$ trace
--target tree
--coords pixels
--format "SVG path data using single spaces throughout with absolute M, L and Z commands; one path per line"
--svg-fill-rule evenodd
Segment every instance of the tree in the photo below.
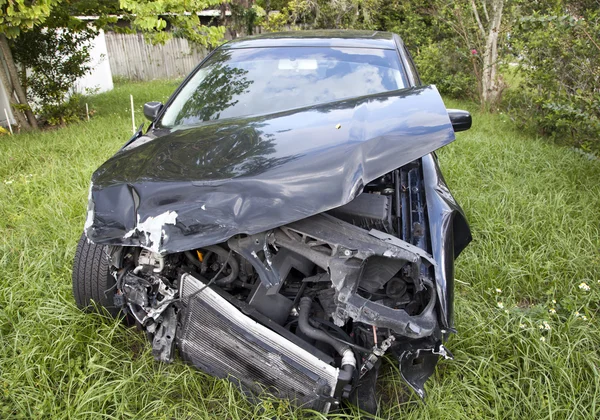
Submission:
M 429 8 L 434 25 L 448 28 L 454 33 L 445 39 L 459 45 L 464 54 L 462 60 L 470 54 L 471 71 L 476 81 L 477 93 L 478 98 L 483 108 L 491 109 L 497 107 L 504 87 L 498 69 L 500 53 L 499 43 L 502 30 L 504 6 L 507 0 L 462 0 L 454 2 L 426 0 L 429 4 Z
M 224 0 L 188 0 L 183 2 L 179 0 L 120 0 L 120 5 L 122 9 L 131 13 L 131 19 L 132 27 L 145 33 L 151 42 L 158 43 L 163 43 L 173 36 L 181 37 L 206 47 L 217 45 L 223 38 L 225 28 L 221 26 L 208 26 L 202 25 L 197 12 L 219 6 Z M 170 26 L 174 31 L 164 31 Z
M 27 100 L 26 94 L 22 86 L 18 75 L 18 71 L 9 45 L 8 38 L 13 38 L 17 36 L 23 31 L 31 30 L 36 25 L 42 24 L 49 16 L 53 8 L 60 3 L 60 0 L 39 0 L 33 3 L 26 0 L 0 0 L 0 49 L 6 63 L 6 69 L 0 65 L 0 78 L 6 89 L 11 105 L 15 111 L 15 117 L 24 129 L 37 128 L 37 121 Z M 21 115 L 19 111 L 23 111 L 25 115 Z
M 489 3 L 491 13 L 489 14 L 486 5 L 486 0 L 481 0 L 481 9 L 484 13 L 482 19 L 478 8 L 474 0 L 470 0 L 473 14 L 483 38 L 485 38 L 485 42 L 482 57 L 483 65 L 481 80 L 481 102 L 489 106 L 497 104 L 500 98 L 502 87 L 498 77 L 498 38 L 501 27 L 503 11 L 505 0 L 491 0 Z M 485 28 L 482 22 L 486 22 L 488 28 Z
M 42 27 L 36 26 L 31 30 L 24 32 L 10 41 L 13 56 L 21 70 L 21 83 L 29 99 L 36 104 L 35 111 L 40 124 L 63 125 L 80 120 L 86 113 L 81 97 L 75 90 L 77 80 L 92 70 L 90 50 L 93 40 L 98 34 L 98 30 L 93 26 L 77 20 L 77 28 L 68 21 L 72 19 L 69 15 L 60 16 L 53 12 Z
M 224 27 L 204 26 L 199 21 L 198 12 L 220 4 L 223 0 L 194 0 L 183 2 L 176 0 L 147 0 L 143 1 L 123 0 L 104 0 L 100 1 L 78 0 L 0 0 L 0 51 L 6 64 L 0 66 L 0 80 L 5 87 L 17 122 L 25 130 L 38 128 L 38 123 L 27 99 L 27 91 L 24 86 L 25 72 L 22 68 L 20 77 L 11 45 L 24 45 L 14 40 L 23 34 L 30 32 L 42 36 L 41 28 L 65 28 L 75 33 L 85 32 L 91 33 L 89 25 L 72 16 L 93 15 L 101 17 L 94 22 L 94 31 L 116 22 L 110 15 L 120 13 L 130 20 L 132 28 L 144 32 L 152 42 L 164 42 L 172 36 L 183 37 L 195 43 L 205 46 L 215 46 L 223 39 Z M 35 57 L 28 57 L 28 63 L 35 62 Z M 79 60 L 74 60 L 68 64 L 70 68 Z M 172 30 L 166 32 L 167 27 Z

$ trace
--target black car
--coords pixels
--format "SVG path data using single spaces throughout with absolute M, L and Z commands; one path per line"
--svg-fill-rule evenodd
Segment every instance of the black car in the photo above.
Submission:
M 248 392 L 288 398 L 298 405 L 326 412 L 348 398 L 370 411 L 376 410 L 375 384 L 382 356 L 389 353 L 398 361 L 403 379 L 423 398 L 425 381 L 432 374 L 440 357 L 452 358 L 443 343 L 453 331 L 453 262 L 472 239 L 466 218 L 443 181 L 434 151 L 455 140 L 455 132 L 470 128 L 471 116 L 465 111 L 447 110 L 435 87 L 422 85 L 410 56 L 398 35 L 379 32 L 335 31 L 308 31 L 271 34 L 231 41 L 216 49 L 190 74 L 165 105 L 155 102 L 145 104 L 144 113 L 152 122 L 145 134 L 140 131 L 93 174 L 84 233 L 78 246 L 73 269 L 74 296 L 79 307 L 89 308 L 92 301 L 144 328 L 150 335 L 154 357 L 162 362 L 172 361 L 176 348 L 183 359 L 211 375 L 232 379 Z

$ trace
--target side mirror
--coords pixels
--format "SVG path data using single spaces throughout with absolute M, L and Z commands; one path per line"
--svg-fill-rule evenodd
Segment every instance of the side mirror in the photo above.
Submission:
M 148 120 L 153 121 L 155 120 L 163 106 L 164 105 L 160 102 L 148 102 L 144 104 L 143 111 L 144 115 Z
M 470 129 L 472 124 L 472 118 L 469 112 L 464 110 L 452 109 L 447 109 L 448 114 L 455 133 L 456 132 L 463 131 Z

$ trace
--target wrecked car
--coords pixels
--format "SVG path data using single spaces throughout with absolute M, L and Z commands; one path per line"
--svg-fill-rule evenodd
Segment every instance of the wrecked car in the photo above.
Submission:
M 234 381 L 249 395 L 266 393 L 321 412 L 332 410 L 348 399 L 371 412 L 377 409 L 375 385 L 383 356 L 390 355 L 397 361 L 403 380 L 420 396 L 439 359 L 452 357 L 444 342 L 453 331 L 453 264 L 472 238 L 466 218 L 444 182 L 434 151 L 455 140 L 455 132 L 470 128 L 471 118 L 467 111 L 447 110 L 435 86 L 422 85 L 409 53 L 398 35 L 383 32 L 309 31 L 265 35 L 232 41 L 216 49 L 191 73 L 166 103 L 148 102 L 143 111 L 151 123 L 146 132 L 140 130 L 92 175 L 84 233 L 77 247 L 73 271 L 74 297 L 81 309 L 97 304 L 116 316 L 121 314 L 148 332 L 155 359 L 169 363 L 177 355 L 208 374 Z

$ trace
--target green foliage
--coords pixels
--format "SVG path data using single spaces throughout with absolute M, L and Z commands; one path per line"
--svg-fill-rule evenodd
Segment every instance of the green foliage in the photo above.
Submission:
M 339 0 L 335 1 L 325 0 L 289 0 L 281 10 L 279 14 L 271 15 L 268 22 L 263 25 L 269 31 L 281 30 L 287 24 L 298 24 L 316 29 L 378 29 L 375 19 L 383 2 L 382 0 Z
M 503 106 L 521 126 L 528 127 L 559 142 L 576 146 L 588 151 L 600 151 L 600 11 L 597 0 L 544 0 L 533 2 L 522 0 L 505 1 L 503 18 L 499 34 L 497 63 L 506 71 L 494 80 L 494 90 L 505 95 Z M 486 0 L 452 2 L 435 0 L 386 1 L 377 0 L 292 0 L 285 2 L 280 14 L 272 16 L 265 25 L 266 30 L 280 30 L 289 22 L 316 28 L 357 29 L 374 29 L 394 32 L 400 35 L 411 52 L 424 83 L 436 84 L 439 90 L 448 97 L 483 100 L 484 55 L 486 51 L 491 2 Z M 513 70 L 508 63 L 519 63 L 518 85 L 514 83 L 506 90 L 505 75 L 512 76 Z M 474 10 L 483 24 L 478 24 Z
M 254 27 L 262 24 L 265 17 L 266 17 L 266 13 L 264 9 L 256 4 L 249 7 L 245 7 L 241 4 L 234 3 L 230 3 L 230 7 L 233 20 L 233 28 L 235 31 L 243 33 L 247 35 L 252 35 L 254 31 Z
M 478 65 L 477 60 L 472 52 L 456 45 L 452 40 L 448 39 L 436 43 L 426 44 L 417 50 L 417 54 L 414 55 L 414 59 L 424 84 L 435 84 L 438 89 L 441 93 L 450 97 L 477 100 L 477 88 L 478 81 L 473 70 L 474 66 Z
M 268 20 L 265 19 L 262 23 L 262 29 L 268 32 L 277 32 L 282 30 L 287 25 L 289 21 L 289 17 L 286 10 L 278 13 L 274 13 L 270 15 Z
M 82 26 L 79 31 L 68 29 L 52 29 L 51 27 L 59 28 L 68 27 L 52 17 L 46 22 L 50 28 L 41 28 L 37 26 L 28 32 L 23 32 L 16 38 L 12 40 L 11 48 L 14 52 L 14 58 L 20 64 L 22 69 L 28 69 L 21 76 L 27 89 L 27 93 L 30 103 L 37 104 L 36 109 L 42 120 L 47 122 L 51 125 L 63 125 L 77 120 L 82 112 L 78 95 L 73 96 L 77 79 L 88 73 L 91 69 L 89 65 L 90 57 L 89 51 L 90 43 L 97 34 L 96 29 L 86 25 Z
M 410 1 L 400 1 L 384 2 L 381 6 L 380 12 L 377 14 L 376 19 L 379 29 L 397 33 L 400 35 L 407 46 L 417 57 L 420 53 L 420 49 L 425 47 L 448 37 L 447 33 L 444 25 L 440 25 L 437 21 L 430 4 L 430 0 L 414 0 Z
M 290 0 L 257 0 L 255 4 L 262 8 L 266 11 L 280 11 L 287 7 L 288 4 Z
M 411 53 L 424 83 L 436 85 L 442 94 L 450 97 L 477 100 L 479 95 L 480 55 L 482 48 L 478 30 L 474 25 L 473 14 L 468 10 L 469 4 L 465 1 L 451 3 L 431 0 L 413 0 L 402 2 L 396 1 L 384 2 L 376 18 L 377 28 L 399 34 Z
M 53 7 L 60 3 L 62 0 L 37 0 L 33 2 L 26 0 L 0 0 L 0 33 L 4 33 L 8 38 L 12 38 L 18 36 L 22 30 L 30 30 L 36 25 L 43 23 L 50 14 Z
M 552 14 L 535 11 L 532 15 L 521 17 L 514 29 L 514 48 L 518 52 L 520 83 L 519 87 L 509 92 L 506 104 L 507 108 L 519 124 L 536 130 L 542 134 L 550 136 L 560 143 L 574 145 L 588 151 L 600 152 L 600 13 L 597 7 L 589 7 L 584 4 L 582 8 L 573 10 L 566 14 L 562 14 L 569 9 L 559 7 L 557 11 L 561 14 Z
M 82 120 L 86 117 L 86 111 L 85 107 L 84 96 L 80 94 L 74 93 L 65 100 L 54 104 L 49 103 L 42 106 L 39 111 L 40 119 L 44 122 L 51 126 L 63 126 Z
M 206 26 L 201 24 L 197 12 L 220 5 L 223 0 L 190 0 L 183 2 L 179 0 L 120 0 L 121 8 L 131 13 L 131 23 L 134 28 L 145 33 L 150 41 L 154 43 L 163 43 L 173 36 L 181 37 L 198 44 L 207 47 L 218 45 L 222 40 L 226 28 L 219 26 Z M 166 31 L 169 24 L 173 31 Z

